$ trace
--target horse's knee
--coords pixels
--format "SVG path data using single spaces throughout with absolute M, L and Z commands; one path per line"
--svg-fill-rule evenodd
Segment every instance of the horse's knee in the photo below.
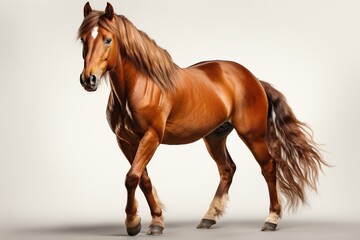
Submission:
M 140 176 L 139 176 L 136 174 L 132 173 L 128 173 L 126 176 L 125 185 L 127 189 L 135 188 L 139 183 L 140 181 Z
M 142 190 L 146 193 L 148 193 L 152 191 L 152 184 L 150 178 L 146 175 L 145 177 L 144 173 L 141 177 L 139 185 Z

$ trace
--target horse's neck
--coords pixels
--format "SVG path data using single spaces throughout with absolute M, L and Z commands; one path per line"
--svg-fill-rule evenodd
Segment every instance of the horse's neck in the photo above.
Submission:
M 113 129 L 114 133 L 119 123 L 123 124 L 126 116 L 127 93 L 126 92 L 125 82 L 123 80 L 122 73 L 121 69 L 114 69 L 109 72 L 110 82 L 111 89 L 107 107 L 107 118 L 112 129 Z
M 135 70 L 135 66 L 127 60 L 120 60 L 118 65 L 112 70 L 109 72 L 112 92 L 114 93 L 118 100 L 121 105 L 125 106 L 127 99 L 126 99 L 128 94 L 129 88 L 134 80 L 136 76 L 132 73 L 137 70 Z
M 111 127 L 116 134 L 126 134 L 121 137 L 129 137 L 128 141 L 137 141 L 138 137 L 135 133 L 135 128 L 133 114 L 129 105 L 135 101 L 131 101 L 132 96 L 137 94 L 132 93 L 134 89 L 138 89 L 139 85 L 147 85 L 142 83 L 143 78 L 139 80 L 140 71 L 139 73 L 133 63 L 126 62 L 122 62 L 121 66 L 117 67 L 109 72 L 110 78 L 111 90 L 108 103 L 107 111 L 107 115 L 108 121 Z M 152 80 L 147 79 L 148 82 Z

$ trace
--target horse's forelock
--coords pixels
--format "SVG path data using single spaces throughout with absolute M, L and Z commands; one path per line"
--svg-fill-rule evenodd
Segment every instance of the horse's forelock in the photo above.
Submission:
M 79 39 L 84 35 L 90 32 L 94 27 L 98 26 L 104 28 L 109 31 L 113 32 L 116 36 L 118 33 L 115 26 L 108 20 L 104 17 L 105 12 L 101 11 L 96 11 L 94 10 L 85 17 L 81 25 L 78 30 L 78 39 Z

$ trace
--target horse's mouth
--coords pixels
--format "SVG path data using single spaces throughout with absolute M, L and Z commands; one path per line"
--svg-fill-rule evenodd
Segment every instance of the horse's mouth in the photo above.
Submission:
M 86 86 L 85 84 L 84 89 L 89 92 L 93 92 L 97 90 L 97 86 L 91 87 L 93 86 L 87 85 Z

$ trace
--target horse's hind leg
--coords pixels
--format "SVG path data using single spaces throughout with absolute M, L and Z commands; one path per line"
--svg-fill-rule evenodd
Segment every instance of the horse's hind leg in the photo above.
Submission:
M 229 154 L 226 147 L 226 138 L 233 128 L 230 123 L 226 123 L 209 135 L 204 138 L 205 143 L 208 151 L 217 164 L 220 176 L 220 182 L 218 186 L 217 190 L 208 210 L 205 214 L 197 228 L 209 228 L 216 223 L 217 218 L 223 214 L 226 204 L 228 197 L 228 191 L 231 184 L 234 173 L 235 173 L 236 167 Z
M 240 136 L 244 141 L 251 151 L 261 168 L 262 174 L 266 181 L 268 188 L 270 199 L 270 212 L 267 218 L 266 218 L 264 226 L 262 227 L 262 231 L 273 231 L 276 229 L 281 213 L 281 206 L 278 197 L 276 182 L 276 163 L 269 153 L 266 143 L 265 138 L 265 133 L 258 134 L 259 132 L 254 131 L 245 135 L 238 132 Z

